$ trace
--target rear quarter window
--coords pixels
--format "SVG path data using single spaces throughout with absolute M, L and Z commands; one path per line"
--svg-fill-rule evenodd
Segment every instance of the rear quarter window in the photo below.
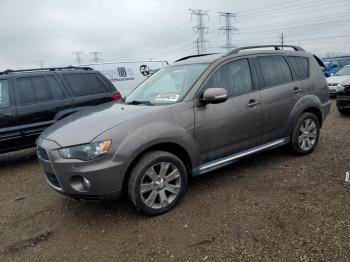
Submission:
M 289 56 L 287 56 L 287 59 L 294 72 L 295 76 L 295 80 L 299 80 L 308 79 L 310 76 L 309 63 L 309 59 L 305 57 Z
M 63 78 L 68 85 L 75 97 L 76 96 L 81 96 L 92 95 L 102 93 L 111 92 L 111 90 L 107 84 L 96 74 L 87 73 L 85 74 L 66 74 L 62 75 Z

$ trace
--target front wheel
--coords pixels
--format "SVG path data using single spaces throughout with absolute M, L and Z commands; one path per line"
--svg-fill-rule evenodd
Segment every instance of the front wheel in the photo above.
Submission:
M 294 152 L 300 155 L 306 155 L 311 153 L 315 148 L 317 144 L 319 139 L 320 129 L 320 125 L 318 119 L 314 114 L 309 112 L 306 112 L 301 114 L 296 123 L 293 129 L 291 137 L 291 147 Z
M 339 113 L 343 115 L 349 115 L 350 114 L 350 110 L 342 109 L 338 108 Z
M 187 171 L 182 161 L 176 155 L 163 151 L 153 151 L 147 153 L 141 157 L 134 167 L 130 175 L 128 186 L 128 191 L 130 199 L 137 210 L 144 214 L 152 216 L 161 214 L 174 208 L 177 203 L 183 195 L 187 185 Z

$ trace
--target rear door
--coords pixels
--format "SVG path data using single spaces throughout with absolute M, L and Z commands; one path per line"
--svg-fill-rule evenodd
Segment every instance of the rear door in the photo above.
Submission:
M 21 146 L 21 134 L 19 131 L 18 123 L 17 119 L 16 112 L 15 102 L 13 98 L 12 79 L 0 79 L 0 152 L 3 152 L 7 150 Z
M 57 113 L 70 107 L 72 107 L 72 99 L 65 93 L 54 74 L 48 75 L 34 75 L 18 77 L 15 82 L 15 90 L 18 120 L 20 125 L 20 130 L 23 136 L 24 144 L 29 145 L 34 144 L 36 139 L 41 133 L 45 129 L 56 121 L 55 117 Z
M 285 57 L 281 55 L 263 55 L 256 57 L 256 64 L 259 69 L 258 78 L 262 88 L 261 92 L 262 106 L 262 137 L 263 143 L 267 143 L 279 139 L 289 136 L 286 132 L 287 130 L 287 124 L 289 116 L 294 106 L 300 97 L 304 87 L 300 85 L 299 81 L 294 81 L 291 69 Z
M 61 76 L 66 85 L 69 89 L 72 95 L 76 105 L 78 107 L 92 106 L 102 104 L 113 100 L 113 95 L 120 94 L 115 89 L 112 84 L 107 83 L 103 76 L 102 76 L 96 72 L 73 73 L 63 72 Z

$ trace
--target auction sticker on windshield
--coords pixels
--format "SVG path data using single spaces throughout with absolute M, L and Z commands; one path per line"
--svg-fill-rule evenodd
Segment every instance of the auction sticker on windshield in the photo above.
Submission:
M 155 100 L 157 102 L 175 102 L 179 99 L 180 95 L 178 94 L 161 94 L 157 96 Z

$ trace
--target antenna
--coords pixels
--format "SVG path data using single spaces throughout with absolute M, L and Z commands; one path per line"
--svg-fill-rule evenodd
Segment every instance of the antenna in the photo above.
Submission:
M 236 15 L 235 13 L 223 12 L 218 12 L 220 15 L 220 21 L 222 16 L 223 17 L 224 17 L 225 26 L 219 28 L 218 30 L 222 30 L 226 37 L 226 45 L 224 46 L 221 47 L 224 48 L 229 52 L 235 47 L 232 43 L 232 37 L 237 31 L 238 33 L 238 29 L 232 25 L 233 20 L 235 19 Z
M 206 53 L 206 45 L 209 41 L 205 39 L 204 35 L 208 33 L 208 29 L 204 24 L 204 19 L 202 19 L 206 16 L 209 22 L 209 17 L 208 12 L 207 10 L 195 9 L 189 9 L 191 12 L 191 21 L 193 17 L 193 16 L 197 16 L 197 26 L 193 27 L 194 32 L 197 33 L 197 38 L 194 42 L 195 46 L 197 50 L 197 54 L 202 54 Z

